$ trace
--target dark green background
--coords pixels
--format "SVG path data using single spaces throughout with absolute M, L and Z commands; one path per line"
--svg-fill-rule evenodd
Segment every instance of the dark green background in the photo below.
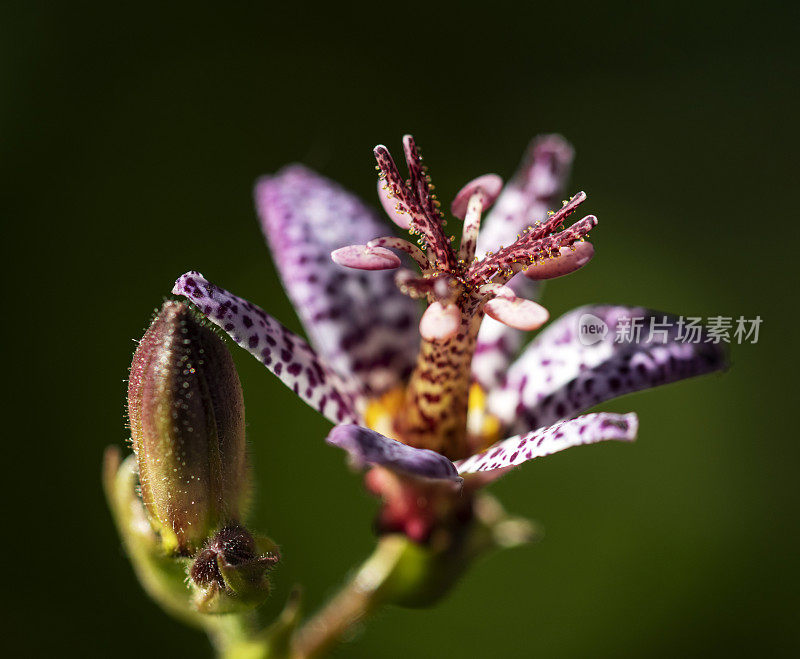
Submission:
M 554 316 L 586 302 L 639 303 L 687 315 L 763 317 L 760 343 L 733 347 L 731 372 L 650 391 L 602 407 L 641 415 L 639 443 L 581 448 L 528 465 L 493 488 L 511 510 L 541 520 L 548 531 L 542 544 L 493 556 L 479 564 L 445 603 L 431 611 L 386 610 L 340 655 L 358 657 L 623 657 L 794 656 L 800 650 L 797 506 L 798 431 L 787 419 L 797 410 L 795 203 L 798 101 L 795 10 L 757 3 L 662 2 L 660 8 L 596 3 L 488 3 L 442 7 L 403 4 L 301 6 L 291 11 L 269 3 L 172 5 L 19 2 L 3 5 L 0 40 L 0 183 L 7 278 L 4 356 L 9 405 L 4 416 L 5 549 L 4 600 L 14 610 L 3 648 L 30 656 L 208 656 L 206 640 L 163 615 L 142 593 L 123 555 L 101 496 L 99 470 L 103 446 L 124 443 L 124 380 L 135 340 L 177 275 L 192 268 L 261 305 L 295 330 L 300 326 L 276 279 L 253 212 L 250 187 L 257 176 L 299 159 L 374 201 L 373 145 L 382 141 L 397 150 L 404 131 L 416 134 L 443 200 L 450 199 L 463 181 L 490 170 L 509 176 L 529 139 L 538 132 L 559 131 L 575 144 L 578 156 L 570 190 L 586 189 L 601 226 L 592 234 L 599 253 L 587 270 L 549 285 L 544 299 Z M 275 610 L 295 582 L 303 583 L 311 608 L 327 597 L 345 572 L 369 552 L 374 505 L 338 452 L 322 444 L 328 426 L 250 357 L 237 349 L 259 490 L 253 524 L 282 543 L 285 560 L 275 576 Z

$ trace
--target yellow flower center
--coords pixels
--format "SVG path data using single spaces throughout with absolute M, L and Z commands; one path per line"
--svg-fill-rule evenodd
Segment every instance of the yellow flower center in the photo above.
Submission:
M 479 384 L 473 383 L 469 388 L 467 423 L 467 435 L 472 449 L 476 452 L 483 450 L 500 439 L 502 427 L 498 418 L 487 411 L 487 399 L 486 394 Z M 368 404 L 364 414 L 364 422 L 366 426 L 388 437 L 402 441 L 402 437 L 397 436 L 395 428 L 395 421 L 402 412 L 403 405 L 406 399 L 406 392 L 404 387 L 395 387 L 381 396 L 371 400 Z

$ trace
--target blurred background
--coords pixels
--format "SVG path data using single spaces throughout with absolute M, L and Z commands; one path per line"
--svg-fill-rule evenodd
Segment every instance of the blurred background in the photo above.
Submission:
M 250 190 L 255 177 L 300 160 L 376 204 L 372 147 L 380 141 L 399 151 L 401 134 L 412 131 L 422 146 L 441 198 L 448 201 L 464 181 L 490 170 L 509 177 L 531 136 L 560 131 L 578 150 L 570 191 L 584 189 L 601 226 L 591 236 L 599 253 L 589 268 L 546 287 L 544 301 L 554 317 L 588 301 L 640 304 L 685 315 L 763 318 L 759 343 L 733 346 L 731 371 L 642 393 L 602 406 L 610 411 L 638 411 L 642 426 L 637 444 L 588 446 L 524 466 L 493 488 L 510 511 L 540 520 L 547 532 L 542 543 L 489 557 L 434 611 L 385 610 L 339 657 L 622 657 L 797 656 L 800 650 L 797 506 L 798 432 L 787 416 L 797 407 L 795 213 L 789 194 L 798 181 L 796 7 L 747 2 L 484 4 L 304 5 L 293 9 L 265 3 L 3 3 L 0 25 L 0 194 L 11 295 L 5 306 L 6 421 L 3 482 L 8 491 L 6 600 L 15 610 L 3 643 L 13 656 L 211 656 L 205 637 L 169 619 L 143 594 L 124 556 L 100 491 L 102 448 L 125 443 L 124 396 L 134 343 L 178 275 L 191 268 L 260 305 L 297 332 L 300 325 L 281 289 L 254 214 Z M 373 546 L 370 524 L 376 508 L 339 452 L 322 444 L 329 427 L 245 352 L 234 349 L 246 397 L 250 442 L 259 486 L 252 526 L 282 543 L 284 556 L 268 606 L 279 611 L 292 584 L 302 583 L 313 610 Z

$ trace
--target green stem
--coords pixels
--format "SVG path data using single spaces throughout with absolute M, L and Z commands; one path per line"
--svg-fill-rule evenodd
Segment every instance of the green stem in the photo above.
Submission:
M 407 549 L 407 544 L 402 538 L 388 537 L 381 540 L 373 553 L 334 597 L 296 633 L 292 645 L 292 659 L 311 659 L 322 655 L 342 640 L 354 626 L 376 611 L 386 600 L 386 592 L 397 575 L 397 569 Z
M 300 592 L 296 588 L 291 594 L 282 612 L 275 621 L 265 627 L 261 626 L 256 612 L 240 615 L 219 616 L 217 627 L 206 629 L 221 659 L 287 659 L 291 656 L 290 651 L 291 636 L 297 625 L 300 614 Z
M 286 655 L 275 653 L 271 640 L 267 634 L 263 632 L 259 633 L 255 631 L 255 617 L 233 614 L 217 616 L 215 623 L 208 625 L 206 630 L 218 654 L 221 659 L 266 659 L 270 657 L 280 657 Z

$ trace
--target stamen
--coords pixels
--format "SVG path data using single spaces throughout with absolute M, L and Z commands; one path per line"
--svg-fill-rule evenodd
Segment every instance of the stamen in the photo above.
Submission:
M 456 195 L 451 205 L 451 211 L 454 216 L 463 220 L 467 211 L 468 203 L 472 196 L 480 192 L 482 196 L 483 210 L 488 210 L 494 203 L 502 190 L 503 183 L 501 178 L 495 174 L 487 174 L 474 179 L 461 188 L 461 189 Z
M 457 285 L 456 281 L 447 274 L 441 274 L 430 276 L 420 277 L 412 271 L 407 269 L 402 269 L 395 275 L 395 282 L 402 293 L 416 299 L 427 297 L 429 301 L 440 300 L 452 301 L 456 297 L 455 292 Z
M 426 340 L 436 343 L 444 342 L 456 336 L 460 327 L 462 314 L 460 308 L 452 303 L 445 305 L 438 301 L 434 301 L 427 309 L 421 319 L 419 327 L 421 336 Z
M 459 252 L 459 263 L 467 264 L 474 258 L 481 220 L 482 213 L 492 205 L 499 195 L 502 189 L 502 179 L 494 174 L 487 174 L 473 180 L 463 187 L 456 196 L 451 205 L 451 213 L 464 221 Z
M 483 196 L 479 191 L 471 196 L 468 202 L 463 228 L 459 252 L 459 262 L 466 264 L 470 262 L 474 257 L 483 209 Z
M 415 261 L 422 271 L 428 270 L 431 265 L 425 253 L 415 245 L 403 239 L 391 236 L 372 239 L 367 244 L 367 248 L 371 249 L 380 248 L 390 248 L 399 250 L 409 255 Z
M 484 307 L 485 313 L 492 318 L 513 328 L 524 331 L 530 331 L 540 328 L 549 318 L 548 310 L 535 302 L 516 296 L 511 288 L 500 286 L 495 291 L 496 297 L 488 301 Z
M 533 280 L 543 280 L 557 278 L 576 271 L 588 263 L 594 255 L 594 248 L 591 242 L 579 241 L 571 246 L 560 248 L 558 257 L 542 261 L 537 261 L 530 267 L 524 271 L 525 276 Z
M 393 252 L 382 247 L 371 247 L 367 245 L 349 245 L 336 250 L 331 253 L 332 260 L 337 264 L 354 269 L 367 270 L 378 270 L 395 269 L 401 265 L 400 258 Z

